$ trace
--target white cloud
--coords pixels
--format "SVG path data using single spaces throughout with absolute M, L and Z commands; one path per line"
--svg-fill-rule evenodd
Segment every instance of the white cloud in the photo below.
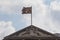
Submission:
M 52 1 L 50 7 L 52 10 L 60 11 L 60 0 L 58 3 L 58 0 L 54 0 L 56 1 Z
M 11 6 L 16 5 L 17 1 L 18 0 L 0 0 L 0 5 L 9 6 Z
M 11 14 L 16 12 L 17 9 L 14 8 L 17 6 L 17 0 L 0 0 L 0 12 L 3 13 Z
M 26 6 L 31 6 L 32 5 L 31 2 L 32 4 L 31 0 L 25 0 L 21 3 L 23 3 L 23 6 L 28 7 Z
M 15 28 L 12 26 L 12 22 L 10 21 L 6 22 L 4 21 L 0 21 L 0 40 L 2 40 L 4 37 L 9 35 L 15 32 Z

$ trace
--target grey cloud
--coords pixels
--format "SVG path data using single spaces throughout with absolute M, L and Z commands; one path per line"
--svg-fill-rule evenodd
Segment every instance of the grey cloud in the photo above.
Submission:
M 60 22 L 60 11 L 53 11 L 52 9 L 51 14 L 52 17 L 54 21 L 55 20 L 59 22 Z

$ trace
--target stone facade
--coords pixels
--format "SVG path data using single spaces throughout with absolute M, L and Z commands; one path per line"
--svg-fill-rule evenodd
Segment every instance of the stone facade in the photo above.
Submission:
M 60 37 L 57 37 L 53 34 L 39 28 L 35 26 L 31 25 L 27 27 L 14 33 L 10 35 L 5 37 L 3 40 L 60 40 Z

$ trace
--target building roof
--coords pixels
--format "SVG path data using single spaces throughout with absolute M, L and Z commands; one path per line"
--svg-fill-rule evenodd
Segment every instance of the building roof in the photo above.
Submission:
M 26 38 L 37 37 L 35 38 L 44 37 L 54 37 L 55 35 L 42 29 L 37 27 L 33 25 L 31 25 L 27 27 L 14 33 L 5 37 L 6 38 Z

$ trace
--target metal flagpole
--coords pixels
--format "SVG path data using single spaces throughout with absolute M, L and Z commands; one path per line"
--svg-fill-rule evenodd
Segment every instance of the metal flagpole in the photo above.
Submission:
M 31 26 L 32 24 L 32 12 L 31 14 Z
M 32 25 L 32 12 L 31 12 L 31 25 Z M 31 10 L 32 11 L 32 10 Z

